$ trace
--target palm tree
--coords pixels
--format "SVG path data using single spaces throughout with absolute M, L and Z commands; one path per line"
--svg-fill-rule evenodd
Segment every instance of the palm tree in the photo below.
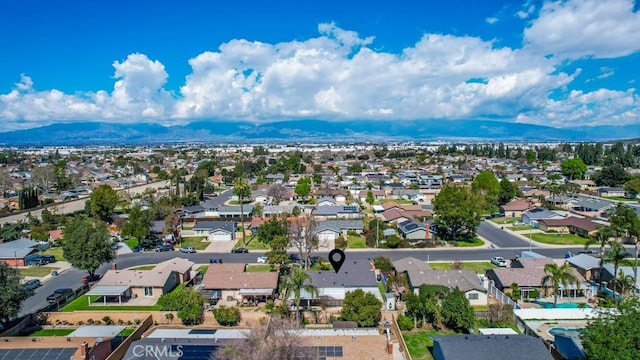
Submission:
M 612 229 L 608 226 L 600 228 L 595 236 L 595 240 L 600 244 L 600 258 L 598 282 L 598 291 L 602 291 L 602 278 L 603 268 L 605 260 L 605 249 L 606 245 L 611 237 L 613 233 Z
M 617 241 L 612 241 L 608 244 L 610 244 L 611 249 L 602 256 L 605 257 L 605 261 L 608 262 L 613 263 L 614 267 L 613 278 L 615 279 L 617 273 L 619 268 L 619 263 L 627 257 L 627 251 L 621 243 Z M 614 300 L 616 295 L 616 282 L 617 281 L 613 281 L 613 294 Z
M 548 284 L 552 286 L 554 290 L 554 309 L 557 304 L 557 298 L 559 289 L 561 284 L 565 288 L 569 286 L 572 282 L 578 286 L 579 284 L 578 278 L 573 274 L 572 269 L 568 263 L 564 263 L 563 265 L 559 266 L 555 263 L 549 263 L 544 266 L 544 271 L 546 275 L 542 279 L 541 283 L 542 287 L 548 287 Z
M 235 182 L 233 188 L 233 194 L 239 197 L 238 198 L 240 203 L 241 217 L 242 235 L 243 247 L 246 246 L 246 234 L 244 226 L 244 214 L 243 207 L 244 199 L 251 196 L 251 190 L 245 178 L 238 178 Z
M 285 302 L 291 292 L 294 296 L 294 303 L 296 307 L 296 320 L 298 320 L 300 300 L 302 290 L 309 293 L 314 297 L 318 295 L 318 288 L 314 285 L 310 284 L 312 280 L 311 276 L 306 272 L 299 268 L 294 268 L 293 272 L 286 278 L 282 286 L 284 290 L 284 296 Z
M 621 297 L 626 295 L 631 291 L 633 290 L 635 286 L 635 282 L 632 276 L 625 276 L 624 272 L 620 269 L 618 276 L 618 278 L 615 278 L 611 281 L 614 281 L 620 288 L 620 293 Z

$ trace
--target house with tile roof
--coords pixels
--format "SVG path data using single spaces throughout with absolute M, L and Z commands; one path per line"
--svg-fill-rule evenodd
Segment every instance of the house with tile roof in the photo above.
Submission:
M 509 203 L 501 205 L 500 208 L 501 213 L 503 213 L 505 217 L 510 218 L 517 218 L 521 217 L 523 212 L 531 208 L 531 204 L 528 200 L 522 199 L 512 199 Z
M 209 267 L 202 280 L 202 293 L 209 299 L 213 301 L 221 301 L 231 303 L 250 301 L 265 301 L 269 299 L 275 299 L 278 288 L 279 272 L 246 272 L 246 264 L 236 263 L 225 263 L 223 264 L 210 264 Z
M 583 218 L 575 216 L 567 216 L 567 217 L 556 219 L 542 219 L 538 221 L 538 228 L 543 231 L 548 232 L 553 232 L 561 234 L 566 233 L 576 234 L 583 237 L 587 237 L 595 235 L 600 227 L 604 226 L 604 224 L 592 218 Z

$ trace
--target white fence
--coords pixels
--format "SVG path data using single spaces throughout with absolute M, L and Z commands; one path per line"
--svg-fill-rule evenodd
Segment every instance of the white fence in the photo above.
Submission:
M 488 293 L 493 296 L 499 301 L 503 304 L 507 304 L 512 306 L 514 310 L 516 309 L 520 309 L 521 307 L 516 302 L 506 295 L 496 287 L 495 287 L 493 283 L 489 282 L 488 287 Z

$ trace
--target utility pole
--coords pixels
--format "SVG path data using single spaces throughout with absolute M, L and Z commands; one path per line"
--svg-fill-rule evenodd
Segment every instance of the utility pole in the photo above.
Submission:
M 379 220 L 376 220 L 376 248 L 380 247 L 379 246 Z M 637 251 L 636 252 L 637 254 Z

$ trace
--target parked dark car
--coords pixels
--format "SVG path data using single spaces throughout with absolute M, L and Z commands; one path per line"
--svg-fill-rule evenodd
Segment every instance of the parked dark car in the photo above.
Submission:
M 56 290 L 52 294 L 47 297 L 47 301 L 51 303 L 54 303 L 66 298 L 73 294 L 73 289 L 69 288 L 60 288 Z
M 42 255 L 41 258 L 42 259 L 48 263 L 53 263 L 57 261 L 55 256 L 53 255 Z
M 26 259 L 25 265 L 30 266 L 37 266 L 46 265 L 47 263 L 43 258 L 38 256 L 39 257 L 34 257 L 27 260 Z
M 81 279 L 82 283 L 86 284 L 97 281 L 101 278 L 101 275 L 97 274 L 95 274 L 92 276 L 88 274 Z
M 231 253 L 249 253 L 248 249 L 242 247 L 240 248 L 236 248 L 231 250 Z
M 174 251 L 175 250 L 173 246 L 174 245 L 160 245 L 155 248 L 155 251 L 158 252 Z
M 33 290 L 41 286 L 41 284 L 40 280 L 36 279 L 26 281 L 23 285 L 23 289 L 24 288 L 28 290 Z

